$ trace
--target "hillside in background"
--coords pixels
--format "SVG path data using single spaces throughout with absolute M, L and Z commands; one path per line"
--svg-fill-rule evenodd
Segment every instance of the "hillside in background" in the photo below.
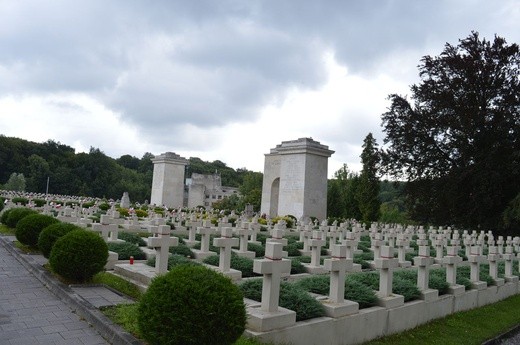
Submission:
M 88 196 L 106 198 L 119 199 L 125 191 L 129 192 L 131 200 L 142 202 L 150 199 L 153 171 L 153 164 L 150 159 L 155 155 L 147 152 L 140 158 L 129 155 L 124 155 L 116 159 L 109 157 L 97 148 L 91 148 L 88 153 L 75 153 L 74 148 L 52 140 L 42 143 L 33 142 L 22 139 L 0 135 L 0 186 L 6 183 L 12 173 L 22 173 L 26 181 L 25 192 L 46 193 L 47 181 L 49 177 L 49 193 L 56 194 Z M 206 162 L 196 157 L 191 157 L 186 172 L 186 176 L 190 177 L 192 173 L 210 174 L 218 171 L 221 175 L 223 186 L 242 187 L 244 176 L 250 173 L 247 169 L 240 169 L 234 170 L 221 161 Z

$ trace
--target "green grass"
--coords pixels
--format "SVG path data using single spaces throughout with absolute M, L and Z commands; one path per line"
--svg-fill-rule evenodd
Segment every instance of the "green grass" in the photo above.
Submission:
M 450 315 L 442 319 L 436 320 L 424 325 L 418 327 L 412 330 L 389 336 L 365 343 L 365 345 L 393 344 L 406 345 L 418 344 L 425 345 L 432 344 L 447 345 L 451 344 L 455 345 L 462 344 L 479 344 L 500 334 L 505 332 L 520 323 L 520 314 L 518 311 L 520 307 L 520 295 L 516 295 L 502 301 L 476 309 Z
M 14 241 L 14 246 L 19 249 L 26 254 L 41 254 L 41 253 L 37 247 L 36 247 L 25 245 L 18 241 Z
M 98 284 L 104 284 L 124 294 L 137 300 L 139 300 L 142 294 L 142 292 L 133 284 L 129 282 L 122 278 L 107 272 L 101 272 L 96 274 L 93 278 L 92 282 Z
M 0 224 L 0 233 L 6 235 L 10 235 L 14 236 L 15 234 L 15 229 L 7 227 L 6 225 L 2 224 Z

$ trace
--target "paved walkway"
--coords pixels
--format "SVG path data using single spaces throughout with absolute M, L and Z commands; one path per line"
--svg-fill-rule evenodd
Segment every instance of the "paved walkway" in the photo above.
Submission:
M 0 344 L 4 345 L 61 344 L 95 345 L 100 344 L 139 344 L 139 342 L 102 315 L 95 307 L 128 302 L 128 300 L 103 287 L 76 287 L 70 288 L 56 281 L 41 267 L 44 257 L 22 254 L 11 246 L 12 237 L 0 236 Z M 103 338 L 102 333 L 110 342 Z

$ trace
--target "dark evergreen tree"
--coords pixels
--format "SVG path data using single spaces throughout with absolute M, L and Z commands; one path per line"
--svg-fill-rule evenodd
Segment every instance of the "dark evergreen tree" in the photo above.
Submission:
M 386 136 L 384 142 L 387 146 L 384 157 L 386 172 L 396 176 L 401 176 L 410 181 L 407 185 L 408 206 L 413 219 L 438 225 L 449 224 L 473 228 L 496 229 L 502 222 L 502 214 L 508 205 L 520 191 L 520 59 L 519 46 L 515 44 L 508 45 L 503 38 L 496 36 L 493 41 L 480 38 L 478 33 L 474 32 L 455 46 L 447 43 L 439 56 L 424 56 L 419 66 L 420 83 L 411 86 L 411 100 L 396 94 L 389 95 L 391 103 L 388 111 L 382 115 L 383 125 Z
M 371 133 L 369 133 L 364 140 L 361 158 L 363 166 L 359 179 L 359 187 L 357 191 L 357 199 L 359 203 L 359 207 L 361 214 L 361 220 L 366 223 L 377 221 L 379 216 L 380 202 L 378 197 L 380 188 L 378 176 L 379 155 L 376 141 Z

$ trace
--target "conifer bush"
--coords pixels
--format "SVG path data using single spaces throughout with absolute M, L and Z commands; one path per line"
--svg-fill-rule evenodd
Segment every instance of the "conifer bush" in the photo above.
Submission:
M 194 254 L 190 248 L 184 244 L 181 243 L 181 239 L 179 239 L 179 244 L 178 246 L 170 247 L 169 250 L 170 253 L 185 256 L 183 257 L 187 257 L 194 258 Z
M 135 260 L 142 260 L 146 259 L 145 253 L 139 248 L 136 244 L 128 242 L 111 242 L 107 244 L 108 246 L 108 250 L 114 252 L 118 253 L 118 260 L 126 260 L 130 259 L 130 256 L 133 256 Z
M 169 256 L 168 261 L 168 270 L 172 270 L 175 267 L 181 265 L 199 265 L 201 264 L 193 260 L 187 258 L 181 255 L 174 254 L 174 255 Z M 149 259 L 148 259 L 146 264 L 151 267 L 155 267 L 156 260 L 155 256 Z
M 107 262 L 108 256 L 108 247 L 104 240 L 98 235 L 92 232 L 83 230 L 75 230 L 68 233 L 57 240 L 51 250 L 49 259 L 49 263 L 53 271 L 67 279 L 79 282 L 85 282 L 91 280 L 96 273 L 102 271 Z
M 8 211 L 10 211 L 7 216 L 4 224 L 9 227 L 15 229 L 18 222 L 20 220 L 24 217 L 31 214 L 36 214 L 37 212 L 33 210 L 28 208 L 21 207 L 19 208 L 15 208 Z
M 142 237 L 135 233 L 125 232 L 124 231 L 118 233 L 118 239 L 124 240 L 124 241 L 135 244 L 138 246 L 146 246 L 146 242 L 144 241 Z
M 262 245 L 255 243 L 248 243 L 248 248 L 247 246 L 248 251 L 252 251 L 255 252 L 255 257 L 263 257 L 265 253 L 265 249 Z
M 301 262 L 302 261 L 297 260 L 297 258 L 293 259 L 291 259 L 291 274 L 299 274 L 304 273 L 306 272 L 305 268 Z
M 45 258 L 49 258 L 51 250 L 54 244 L 58 239 L 66 234 L 71 231 L 76 230 L 83 230 L 74 224 L 62 222 L 58 222 L 50 225 L 44 228 L 40 233 L 38 239 L 37 245 L 39 249 L 42 253 Z
M 37 245 L 39 236 L 43 229 L 52 224 L 58 223 L 60 221 L 55 218 L 51 216 L 35 213 L 37 214 L 30 214 L 24 217 L 17 222 L 15 234 L 18 241 L 24 245 L 33 246 L 33 247 Z
M 181 344 L 185 345 L 196 344 L 231 344 L 239 338 L 245 329 L 246 321 L 246 312 L 241 291 L 231 280 L 216 272 L 203 266 L 181 265 L 166 274 L 155 278 L 145 294 L 141 298 L 138 310 L 138 325 L 145 340 L 152 344 Z
M 279 306 L 292 310 L 296 312 L 296 320 L 301 321 L 313 318 L 324 316 L 324 310 L 322 305 L 306 291 L 294 284 L 285 282 L 281 282 L 280 289 L 280 301 Z M 261 301 L 262 287 L 262 279 L 250 279 L 240 284 L 239 286 L 245 297 L 257 301 Z

